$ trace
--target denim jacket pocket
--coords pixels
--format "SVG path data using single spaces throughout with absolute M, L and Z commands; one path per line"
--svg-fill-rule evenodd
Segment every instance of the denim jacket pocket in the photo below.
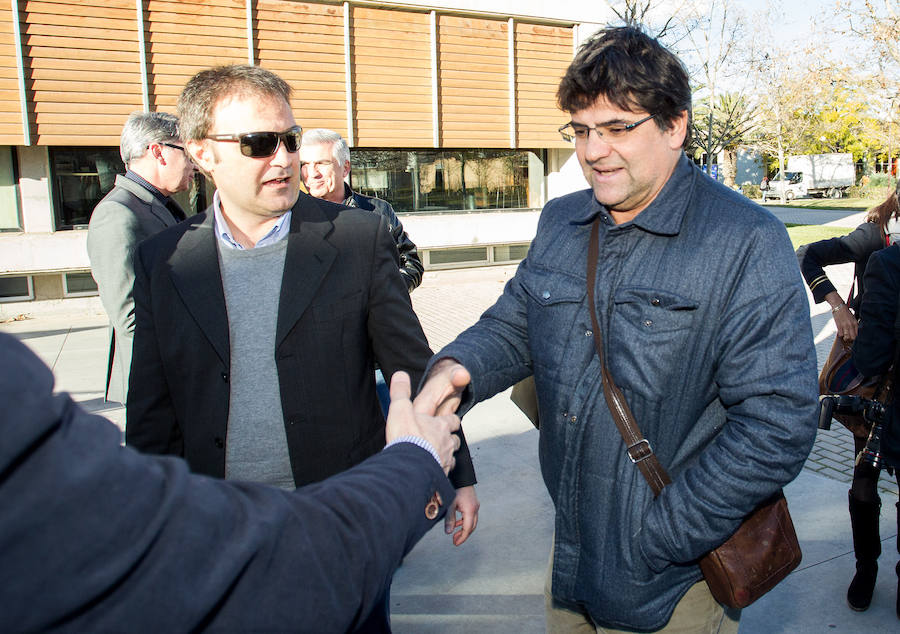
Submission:
M 569 365 L 561 361 L 567 357 L 569 347 L 573 344 L 572 329 L 584 304 L 586 293 L 586 280 L 562 272 L 532 268 L 523 276 L 522 287 L 528 297 L 528 339 L 541 345 L 531 345 L 532 361 L 534 365 L 557 371 Z
M 669 291 L 639 287 L 622 287 L 615 293 L 609 331 L 610 363 L 617 381 L 650 400 L 656 400 L 662 397 L 666 390 L 678 383 L 674 380 L 684 372 L 688 364 L 679 362 L 679 358 L 689 354 L 687 344 L 699 305 L 696 301 Z
M 524 289 L 531 299 L 541 306 L 551 306 L 555 304 L 581 303 L 586 294 L 586 281 L 582 278 L 551 270 L 531 268 L 523 278 L 522 283 Z

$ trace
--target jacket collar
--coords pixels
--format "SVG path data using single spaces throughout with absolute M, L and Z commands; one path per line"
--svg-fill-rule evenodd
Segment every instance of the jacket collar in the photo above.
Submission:
M 698 172 L 686 155 L 683 152 L 672 174 L 655 199 L 631 221 L 623 225 L 633 225 L 652 233 L 663 235 L 677 235 L 690 202 Z M 590 224 L 599 213 L 608 226 L 614 224 L 606 207 L 599 203 L 594 196 L 590 195 L 585 207 L 573 214 L 572 224 Z
M 346 206 L 353 207 L 359 207 L 355 198 L 355 193 L 345 181 L 344 186 L 344 199 L 342 203 Z
M 126 190 L 150 207 L 150 212 L 156 216 L 166 226 L 171 226 L 177 223 L 181 218 L 176 218 L 172 210 L 165 204 L 164 200 L 158 197 L 146 187 L 137 181 L 124 175 L 118 174 L 115 180 L 115 187 Z M 181 208 L 171 199 L 169 199 L 179 210 Z

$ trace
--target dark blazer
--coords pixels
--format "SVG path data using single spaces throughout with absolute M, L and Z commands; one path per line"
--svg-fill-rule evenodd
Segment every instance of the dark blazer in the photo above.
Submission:
M 123 175 L 117 175 L 114 186 L 93 210 L 88 228 L 87 249 L 93 278 L 97 282 L 101 300 L 110 321 L 111 333 L 106 392 L 106 399 L 124 403 L 127 392 L 134 325 L 134 304 L 132 295 L 134 279 L 133 254 L 138 244 L 145 239 L 178 222 L 165 205 L 145 187 Z
M 353 629 L 378 605 L 401 558 L 444 513 L 455 493 L 431 454 L 407 442 L 395 445 L 352 469 L 325 482 L 289 492 L 254 484 L 225 482 L 191 474 L 181 459 L 143 455 L 120 445 L 120 430 L 103 418 L 87 414 L 65 394 L 53 395 L 53 375 L 30 350 L 7 334 L 0 334 L 0 392 L 3 441 L 0 445 L 0 562 L 0 632 L 182 632 L 206 630 L 237 632 L 345 632 Z M 431 504 L 436 492 L 444 504 Z
M 860 307 L 860 328 L 853 346 L 852 359 L 859 372 L 867 376 L 876 376 L 888 373 L 893 362 L 891 400 L 881 438 L 881 452 L 887 466 L 900 467 L 900 404 L 898 400 L 900 381 L 900 363 L 894 363 L 900 344 L 900 267 L 900 245 L 895 244 L 872 255 L 865 274 L 866 288 Z
M 853 297 L 849 298 L 848 305 L 858 315 L 859 303 L 864 291 L 864 275 L 867 263 L 872 254 L 886 246 L 885 235 L 877 223 L 864 222 L 849 234 L 804 245 L 798 248 L 797 253 L 802 275 L 810 288 L 815 302 L 821 303 L 827 294 L 836 290 L 824 271 L 823 266 L 853 262 L 856 287 Z
M 301 193 L 292 213 L 277 322 L 275 357 L 290 459 L 296 486 L 318 481 L 357 464 L 384 447 L 384 420 L 375 393 L 374 364 L 377 359 L 387 376 L 405 369 L 416 386 L 431 353 L 398 269 L 396 249 L 381 216 L 316 199 Z M 209 209 L 143 243 L 137 251 L 135 288 L 136 326 L 131 380 L 127 408 L 126 443 L 149 453 L 168 453 L 183 456 L 195 472 L 224 478 L 230 366 L 227 312 L 218 261 L 213 211 Z M 475 483 L 467 447 L 458 456 L 453 481 L 457 487 Z

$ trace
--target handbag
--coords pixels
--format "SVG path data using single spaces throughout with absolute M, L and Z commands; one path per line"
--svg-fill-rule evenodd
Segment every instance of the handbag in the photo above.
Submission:
M 844 340 L 836 333 L 831 349 L 819 375 L 818 381 L 819 395 L 854 395 L 869 399 L 873 398 L 879 386 L 881 377 L 865 377 L 857 371 L 852 360 L 852 347 L 844 342 Z M 834 413 L 833 418 L 837 420 L 857 437 L 864 439 L 868 437 L 872 425 L 866 421 L 861 413 L 856 414 Z M 853 292 L 851 287 L 848 303 Z
M 783 493 L 779 490 L 774 496 L 760 505 L 745 518 L 735 533 L 720 546 L 703 556 L 698 563 L 711 593 L 717 602 L 732 608 L 742 608 L 751 604 L 774 587 L 799 565 L 802 555 L 796 534 Z M 602 338 L 596 314 L 594 291 L 598 254 L 598 218 L 593 222 L 588 253 L 587 284 L 588 305 L 594 332 L 593 341 L 600 361 L 604 396 L 615 423 L 625 442 L 630 459 L 639 469 L 656 497 L 671 480 L 647 441 L 642 435 L 622 392 L 615 383 L 606 365 L 602 348 Z
M 514 385 L 510 394 L 510 399 L 525 415 L 532 423 L 536 429 L 539 429 L 539 413 L 536 389 L 533 374 L 520 381 Z

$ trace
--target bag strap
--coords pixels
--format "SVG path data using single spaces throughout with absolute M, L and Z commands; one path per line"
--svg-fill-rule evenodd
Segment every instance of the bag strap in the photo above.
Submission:
M 588 306 L 592 323 L 595 348 L 600 361 L 604 396 L 617 428 L 622 436 L 630 459 L 639 469 L 651 488 L 656 497 L 666 485 L 670 484 L 671 480 L 655 454 L 648 440 L 643 437 L 631 411 L 621 391 L 615 383 L 606 365 L 603 352 L 602 335 L 597 318 L 594 291 L 599 251 L 599 224 L 600 220 L 599 215 L 593 222 L 591 229 L 587 268 L 587 286 Z

